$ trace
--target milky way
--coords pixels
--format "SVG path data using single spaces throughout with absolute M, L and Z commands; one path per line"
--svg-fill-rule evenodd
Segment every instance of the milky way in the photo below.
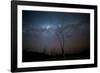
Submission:
M 23 37 L 23 49 L 27 50 L 28 51 L 39 52 L 43 52 L 45 49 L 45 53 L 50 55 L 55 54 L 61 54 L 62 52 L 62 43 L 63 45 L 64 52 L 70 54 L 80 52 L 88 48 L 90 48 L 90 15 L 85 13 L 70 13 L 58 12 L 36 11 L 25 11 L 25 10 L 21 13 L 23 13 L 23 17 L 22 15 L 23 21 L 23 31 L 22 29 Z

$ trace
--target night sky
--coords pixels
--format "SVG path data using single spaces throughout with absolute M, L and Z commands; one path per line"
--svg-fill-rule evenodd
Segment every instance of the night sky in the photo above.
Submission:
M 73 54 L 81 52 L 85 50 L 90 49 L 90 14 L 84 13 L 78 13 L 56 12 L 40 11 L 31 11 L 23 10 L 22 13 L 22 17 L 23 21 L 22 25 L 23 29 L 22 28 L 23 40 L 23 49 L 27 51 L 42 53 L 44 53 L 50 55 L 62 54 L 62 51 L 61 47 L 63 44 L 64 53 L 71 54 Z

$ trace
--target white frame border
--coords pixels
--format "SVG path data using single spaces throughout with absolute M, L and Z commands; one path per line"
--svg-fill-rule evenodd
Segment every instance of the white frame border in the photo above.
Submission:
M 18 29 L 17 36 L 18 40 L 17 41 L 18 48 L 17 49 L 17 63 L 18 65 L 17 64 L 18 68 L 36 67 L 42 67 L 53 66 L 68 65 L 74 65 L 89 64 L 94 64 L 94 10 L 92 9 L 86 9 L 72 8 L 65 8 L 53 7 L 39 6 L 32 6 L 18 5 L 17 8 L 17 22 L 18 22 L 17 26 L 18 24 L 17 28 L 18 26 L 17 31 Z M 56 61 L 51 61 L 37 62 L 24 62 L 23 64 L 22 59 L 22 10 L 27 10 L 42 11 L 51 11 L 56 12 L 54 11 L 59 12 L 67 12 L 82 13 L 90 13 L 90 59 L 78 60 L 70 60 Z

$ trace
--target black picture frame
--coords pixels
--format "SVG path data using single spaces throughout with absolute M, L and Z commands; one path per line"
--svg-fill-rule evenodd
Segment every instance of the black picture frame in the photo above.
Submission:
M 11 72 L 18 72 L 33 71 L 38 71 L 47 70 L 51 70 L 66 69 L 80 68 L 84 68 L 97 67 L 97 6 L 95 5 L 86 5 L 74 4 L 70 4 L 54 3 L 40 2 L 26 1 L 11 1 Z M 17 56 L 18 52 L 17 49 L 18 51 L 17 47 L 18 48 L 17 44 L 18 46 L 17 42 L 18 44 L 17 39 L 18 41 L 17 37 L 18 33 L 17 35 L 18 29 L 17 31 L 18 25 L 18 21 L 17 21 L 18 19 L 17 14 L 18 8 L 17 10 L 18 5 L 33 6 L 40 6 L 51 7 L 66 8 L 71 8 L 84 9 L 88 9 L 86 10 L 90 9 L 94 10 L 94 49 L 95 47 L 94 52 L 94 63 L 90 64 L 92 63 L 88 64 L 84 64 L 72 65 L 65 65 L 55 66 L 51 66 L 35 67 L 28 67 L 18 68 L 18 60 Z

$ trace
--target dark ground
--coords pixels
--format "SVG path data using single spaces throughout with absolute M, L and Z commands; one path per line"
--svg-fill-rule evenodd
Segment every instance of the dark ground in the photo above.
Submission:
M 39 53 L 27 51 L 23 50 L 22 56 L 22 60 L 23 62 L 27 62 L 40 61 L 49 61 L 62 60 L 71 60 L 84 59 L 89 59 L 90 57 L 90 50 L 86 50 L 80 53 L 74 54 L 65 54 L 65 56 L 60 55 L 52 56 L 42 53 Z

